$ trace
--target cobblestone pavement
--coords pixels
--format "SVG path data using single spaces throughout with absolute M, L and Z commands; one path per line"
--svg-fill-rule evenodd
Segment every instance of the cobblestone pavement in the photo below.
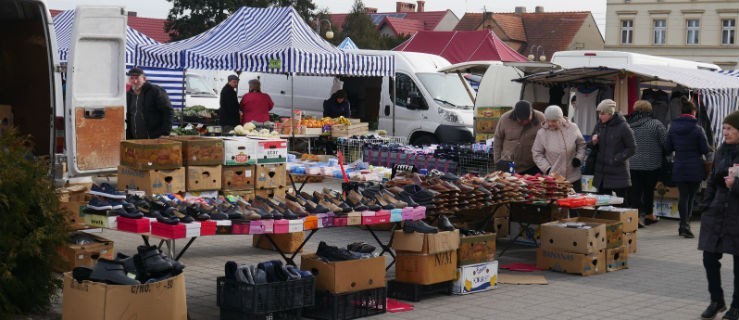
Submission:
M 541 272 L 549 281 L 549 285 L 516 285 L 500 284 L 494 290 L 463 296 L 435 296 L 416 303 L 413 311 L 380 315 L 373 317 L 379 319 L 420 319 L 427 318 L 450 319 L 531 319 L 544 320 L 569 319 L 700 319 L 699 315 L 708 304 L 709 299 L 700 253 L 697 249 L 697 239 L 684 239 L 677 236 L 678 221 L 665 219 L 638 232 L 638 253 L 629 257 L 629 269 L 586 277 L 545 271 Z M 199 237 L 180 260 L 185 264 L 187 303 L 191 318 L 197 320 L 219 319 L 219 310 L 216 304 L 216 277 L 223 275 L 225 262 L 231 260 L 241 263 L 255 263 L 280 257 L 276 252 L 253 248 L 249 235 Z M 306 246 L 304 252 L 314 252 L 321 239 L 335 246 L 360 240 L 372 241 L 370 233 L 353 227 L 319 230 Z M 105 229 L 101 236 L 114 240 L 116 250 L 128 254 L 133 253 L 142 242 L 139 236 Z M 535 263 L 535 249 L 530 247 L 514 246 L 499 259 L 500 263 L 522 262 Z M 724 259 L 723 279 L 726 296 L 730 297 L 733 291 L 730 259 Z M 507 241 L 498 240 L 498 252 L 508 245 Z M 378 232 L 379 237 L 386 242 L 390 232 Z M 699 223 L 694 221 L 692 227 L 697 236 Z M 388 271 L 388 278 L 393 278 L 393 268 Z M 57 304 L 54 311 L 58 314 L 61 307 Z M 178 246 L 183 246 L 185 242 L 178 242 Z M 305 188 L 320 186 L 313 184 Z

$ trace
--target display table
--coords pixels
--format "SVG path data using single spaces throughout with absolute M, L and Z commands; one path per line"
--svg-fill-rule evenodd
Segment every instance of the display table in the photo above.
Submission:
M 286 139 L 291 140 L 291 143 L 294 143 L 293 139 L 301 139 L 306 141 L 307 143 L 307 149 L 308 153 L 312 153 L 312 143 L 312 139 L 316 139 L 322 136 L 320 135 L 322 134 L 294 134 L 296 135 L 288 134 L 282 134 L 278 136 L 282 139 Z

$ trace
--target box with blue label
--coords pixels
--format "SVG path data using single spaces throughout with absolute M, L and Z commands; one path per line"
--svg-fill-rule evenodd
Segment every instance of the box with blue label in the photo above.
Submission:
M 495 288 L 497 282 L 498 270 L 498 260 L 489 262 L 464 266 L 457 268 L 457 277 L 452 288 L 452 294 L 460 294 L 460 295 L 486 291 L 490 290 Z

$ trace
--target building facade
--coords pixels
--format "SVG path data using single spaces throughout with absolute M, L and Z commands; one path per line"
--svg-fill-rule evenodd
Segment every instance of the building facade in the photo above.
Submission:
M 713 63 L 724 69 L 739 69 L 739 50 L 736 31 L 739 20 L 739 1 L 735 0 L 726 1 L 714 0 L 607 0 L 605 49 L 610 50 L 633 52 L 667 57 Z

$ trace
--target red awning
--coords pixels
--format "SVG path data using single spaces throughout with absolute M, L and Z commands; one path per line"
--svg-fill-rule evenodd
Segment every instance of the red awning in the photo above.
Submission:
M 452 64 L 469 61 L 491 60 L 509 62 L 524 62 L 528 59 L 514 50 L 507 45 L 491 31 L 485 30 L 483 31 L 419 31 L 408 40 L 393 49 L 395 51 L 405 51 L 427 53 L 439 55 L 449 60 Z

